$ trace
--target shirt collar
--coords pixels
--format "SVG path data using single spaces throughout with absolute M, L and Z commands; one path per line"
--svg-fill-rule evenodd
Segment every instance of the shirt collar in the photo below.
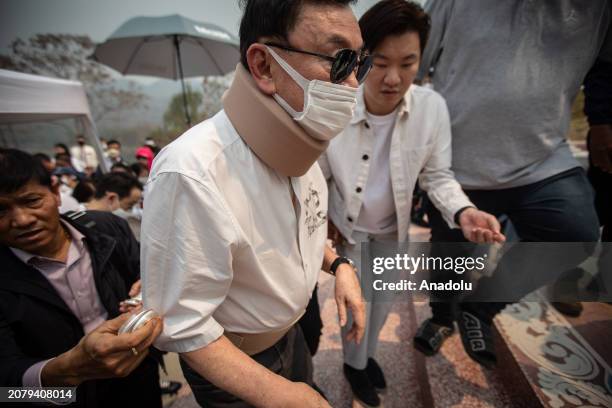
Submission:
M 367 112 L 365 103 L 364 92 L 364 88 L 363 84 L 359 89 L 357 96 L 357 104 L 354 111 L 352 119 L 350 123 L 355 124 L 366 121 L 367 117 Z M 409 88 L 400 102 L 398 113 L 398 118 L 400 118 L 405 114 L 409 114 L 411 106 L 411 97 L 412 91 L 415 86 L 413 83 Z
M 71 238 L 71 244 L 75 244 L 81 253 L 84 249 L 84 244 L 85 236 L 72 226 L 64 220 L 60 218 L 60 221 L 70 234 Z M 49 259 L 47 258 L 36 255 L 30 253 L 17 248 L 9 247 L 16 257 L 26 264 L 30 264 L 33 259 Z

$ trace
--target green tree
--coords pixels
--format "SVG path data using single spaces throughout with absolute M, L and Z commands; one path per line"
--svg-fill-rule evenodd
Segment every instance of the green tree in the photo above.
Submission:
M 185 130 L 187 126 L 184 105 L 183 93 L 178 93 L 173 96 L 163 116 L 164 125 L 165 129 L 173 131 L 176 130 Z M 185 94 L 187 101 L 187 105 L 192 124 L 198 123 L 201 119 L 201 115 L 199 110 L 203 100 L 203 96 L 202 93 L 194 90 L 187 84 L 185 88 Z

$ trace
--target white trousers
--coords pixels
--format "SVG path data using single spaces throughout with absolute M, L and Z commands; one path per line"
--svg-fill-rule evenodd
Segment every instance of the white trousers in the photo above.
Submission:
M 393 305 L 393 301 L 389 301 L 387 293 L 385 300 L 382 300 L 382 291 L 372 291 L 372 300 L 366 302 L 366 323 L 365 332 L 360 344 L 346 341 L 346 335 L 353 322 L 352 315 L 349 310 L 347 324 L 341 329 L 344 355 L 344 362 L 348 365 L 356 369 L 366 369 L 368 358 L 374 358 L 377 347 L 379 336 L 381 330 Z M 374 235 L 362 232 L 355 231 L 352 236 L 353 240 L 357 243 L 355 245 L 345 244 L 337 247 L 338 254 L 353 260 L 357 266 L 359 274 L 367 273 L 371 274 L 372 270 L 361 270 L 361 243 L 374 241 L 379 242 L 397 242 L 397 233 L 382 235 Z

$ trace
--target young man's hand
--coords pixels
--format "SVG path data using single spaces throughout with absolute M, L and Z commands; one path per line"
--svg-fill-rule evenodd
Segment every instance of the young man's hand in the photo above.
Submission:
M 459 224 L 465 238 L 472 242 L 482 244 L 501 243 L 505 242 L 506 238 L 501 232 L 501 227 L 497 218 L 490 214 L 479 210 L 475 208 L 468 208 L 463 210 L 459 216 Z
M 75 386 L 87 380 L 121 377 L 127 376 L 138 366 L 147 355 L 149 347 L 161 333 L 163 324 L 160 318 L 155 318 L 134 332 L 118 335 L 118 330 L 129 318 L 131 314 L 124 314 L 116 318 L 105 322 L 81 339 L 76 346 L 50 361 L 44 367 L 41 374 L 41 381 L 43 386 Z

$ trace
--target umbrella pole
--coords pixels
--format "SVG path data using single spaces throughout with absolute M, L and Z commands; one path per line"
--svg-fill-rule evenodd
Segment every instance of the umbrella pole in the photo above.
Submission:
M 187 127 L 191 127 L 191 120 L 188 108 L 187 96 L 184 82 L 184 78 L 180 48 L 179 40 L 178 35 L 174 35 L 174 43 L 175 45 L 178 64 L 181 83 L 183 99 L 184 108 L 186 119 Z

